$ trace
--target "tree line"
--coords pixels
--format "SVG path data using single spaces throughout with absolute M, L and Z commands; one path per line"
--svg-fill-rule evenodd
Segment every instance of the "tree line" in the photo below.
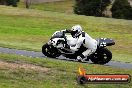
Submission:
M 17 3 L 21 0 L 0 0 L 0 5 L 5 5 L 10 6 L 17 7 Z M 26 8 L 29 8 L 30 4 L 30 0 L 24 0 Z
M 111 7 L 110 11 L 112 12 L 112 16 L 113 18 L 126 19 L 132 19 L 132 8 L 129 2 L 127 1 L 129 0 L 75 0 L 74 10 L 74 14 L 75 13 L 79 15 L 93 16 L 104 17 L 105 17 L 105 13 L 104 12 L 108 6 L 112 6 Z M 114 1 L 113 3 L 112 5 L 112 1 Z
M 17 2 L 18 4 L 19 0 L 0 0 L 0 4 L 3 5 L 7 5 L 8 6 L 12 5 L 13 7 L 17 7 Z

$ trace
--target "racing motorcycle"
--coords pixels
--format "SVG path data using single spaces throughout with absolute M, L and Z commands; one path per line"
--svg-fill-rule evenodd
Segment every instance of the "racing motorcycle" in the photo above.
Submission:
M 81 46 L 79 50 L 77 51 L 73 51 L 69 49 L 65 48 L 66 44 L 68 44 L 70 46 L 75 46 L 77 41 L 77 39 L 72 37 L 70 34 L 65 34 L 63 33 L 64 32 L 58 31 L 54 33 L 51 38 L 47 43 L 42 46 L 42 52 L 45 56 L 53 58 L 56 58 L 62 55 L 63 56 L 69 59 L 76 60 L 79 55 L 87 49 L 82 45 Z M 97 42 L 98 43 L 96 52 L 89 56 L 85 58 L 85 61 L 87 61 L 91 60 L 94 64 L 105 64 L 109 62 L 112 59 L 112 55 L 111 51 L 107 49 L 107 46 L 111 46 L 115 44 L 114 40 L 109 38 L 100 38 L 96 39 Z

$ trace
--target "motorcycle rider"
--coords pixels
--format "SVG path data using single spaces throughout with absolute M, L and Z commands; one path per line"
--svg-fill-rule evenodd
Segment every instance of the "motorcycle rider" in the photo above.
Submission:
M 84 58 L 92 54 L 96 51 L 97 47 L 97 41 L 88 35 L 86 32 L 82 31 L 82 27 L 80 25 L 77 25 L 73 26 L 70 30 L 66 30 L 64 31 L 63 29 L 63 32 L 70 32 L 72 36 L 72 37 L 77 39 L 77 42 L 75 46 L 74 47 L 72 46 L 66 45 L 65 47 L 70 49 L 74 51 L 78 51 L 82 44 L 85 48 L 87 48 L 81 55 L 77 56 L 77 60 L 79 61 L 83 61 L 82 62 L 86 59 Z

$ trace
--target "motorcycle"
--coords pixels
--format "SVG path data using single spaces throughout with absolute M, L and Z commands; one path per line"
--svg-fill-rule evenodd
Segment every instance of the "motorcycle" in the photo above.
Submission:
M 68 44 L 70 46 L 75 46 L 75 45 L 77 41 L 77 39 L 72 37 L 71 35 L 66 34 L 62 33 L 64 32 L 58 31 L 54 33 L 51 38 L 47 43 L 42 46 L 42 52 L 45 56 L 53 58 L 56 58 L 60 56 L 61 55 L 67 58 L 71 59 L 76 60 L 79 55 L 87 49 L 82 45 L 81 46 L 79 50 L 77 51 L 73 51 L 69 49 L 65 48 L 66 44 Z M 94 64 L 105 64 L 109 62 L 112 58 L 112 54 L 110 50 L 107 49 L 107 46 L 111 46 L 115 44 L 114 40 L 109 38 L 100 38 L 96 39 L 97 42 L 98 43 L 96 52 L 89 56 L 85 58 L 85 61 L 87 61 L 91 60 Z

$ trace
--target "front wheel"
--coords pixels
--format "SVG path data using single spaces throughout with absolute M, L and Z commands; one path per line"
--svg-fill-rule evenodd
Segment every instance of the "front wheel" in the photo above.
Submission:
M 98 50 L 91 56 L 91 61 L 96 64 L 105 64 L 109 62 L 112 58 L 112 53 L 106 48 L 102 48 Z
M 51 45 L 48 45 L 47 43 L 43 45 L 42 48 L 42 52 L 45 56 L 53 58 L 59 57 L 60 55 L 59 51 L 56 49 L 58 48 L 56 48 Z

